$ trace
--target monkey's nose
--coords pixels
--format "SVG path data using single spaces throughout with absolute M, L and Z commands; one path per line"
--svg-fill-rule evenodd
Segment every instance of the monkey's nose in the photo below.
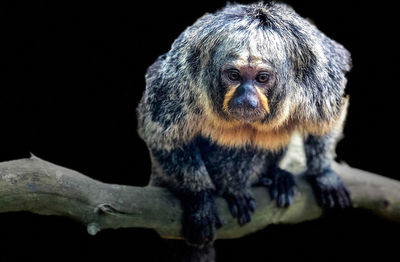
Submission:
M 243 107 L 251 109 L 256 109 L 259 105 L 259 99 L 257 94 L 253 87 L 244 85 L 245 86 L 242 86 L 238 87 L 236 99 L 235 97 L 234 102 L 234 106 L 239 107 Z
M 244 107 L 251 109 L 255 109 L 257 108 L 259 104 L 259 100 L 258 99 L 255 95 L 251 94 L 246 94 L 235 99 L 234 102 L 235 106 Z
M 255 108 L 257 108 L 259 104 L 259 100 L 257 96 L 252 94 L 253 95 L 246 96 L 245 103 L 247 103 L 250 107 Z

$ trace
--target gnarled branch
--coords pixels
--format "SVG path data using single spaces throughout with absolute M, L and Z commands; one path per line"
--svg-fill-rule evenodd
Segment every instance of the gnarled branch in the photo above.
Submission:
M 27 211 L 44 215 L 57 215 L 70 217 L 81 222 L 86 225 L 89 233 L 94 235 L 100 230 L 108 228 L 121 228 L 132 227 L 153 229 L 165 238 L 180 238 L 182 209 L 179 201 L 166 189 L 154 187 L 141 187 L 107 184 L 97 181 L 72 170 L 53 164 L 33 156 L 29 158 L 0 163 L 0 212 Z M 275 202 L 271 201 L 265 188 L 257 187 L 252 190 L 257 204 L 257 208 L 250 223 L 241 228 L 231 215 L 225 202 L 221 197 L 217 199 L 218 209 L 226 224 L 217 231 L 217 238 L 237 238 L 263 228 L 270 224 L 285 223 L 298 223 L 303 221 L 315 219 L 321 216 L 322 212 L 315 202 L 311 189 L 302 176 L 297 176 L 298 192 L 295 197 L 292 206 L 288 208 L 277 208 Z M 355 208 L 366 209 L 391 220 L 400 221 L 400 182 L 341 164 L 333 163 L 333 168 L 342 178 L 352 193 L 352 200 Z M 304 169 L 303 157 L 298 148 L 290 151 L 289 155 L 282 164 L 285 168 L 297 173 Z

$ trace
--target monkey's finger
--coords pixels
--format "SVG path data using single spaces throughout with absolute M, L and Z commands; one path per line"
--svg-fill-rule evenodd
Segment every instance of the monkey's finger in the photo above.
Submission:
M 238 215 L 239 210 L 237 205 L 232 203 L 230 208 L 232 216 L 236 218 Z
M 238 220 L 240 225 L 244 225 L 245 224 L 247 219 L 246 214 L 247 213 L 243 202 L 244 202 L 244 199 L 241 197 L 240 196 L 236 197 L 236 198 L 238 209 Z
M 286 194 L 283 193 L 282 195 L 281 193 L 277 201 L 278 207 L 285 207 L 286 205 Z
M 252 211 L 250 206 L 249 203 L 248 198 L 244 196 L 243 198 L 244 202 L 245 219 L 245 223 L 249 223 L 251 220 L 251 215 L 253 211 Z
M 296 190 L 296 185 L 292 177 L 288 177 L 286 180 L 286 200 L 285 207 L 287 207 L 291 205 L 295 190 Z
M 327 204 L 328 204 L 327 207 L 332 208 L 336 207 L 335 206 L 334 191 L 336 190 L 331 190 L 333 189 L 326 191 L 325 193 L 327 197 L 327 201 L 328 199 Z
M 286 195 L 286 200 L 285 207 L 287 207 L 291 205 L 292 204 L 293 196 L 292 192 L 292 188 L 289 188 Z
M 256 204 L 254 199 L 253 198 L 249 198 L 248 201 L 248 205 L 251 212 L 254 212 L 256 207 Z
M 315 198 L 319 206 L 325 208 L 327 203 L 327 199 L 326 198 L 324 193 L 323 195 L 323 192 L 319 189 L 315 189 L 314 192 L 315 194 Z
M 338 193 L 338 197 L 340 200 L 341 208 L 346 208 L 351 206 L 351 200 L 350 200 L 348 192 L 344 186 L 343 186 L 339 188 Z
M 297 192 L 297 186 L 295 183 L 291 189 L 291 195 L 294 196 Z
M 251 220 L 251 214 L 249 210 L 247 213 L 246 211 L 243 217 L 243 221 L 242 225 L 249 223 Z
M 239 196 L 230 196 L 229 198 L 232 206 L 232 210 L 231 210 L 233 217 L 237 218 L 240 225 L 242 225 L 243 207 L 241 200 Z
M 290 206 L 291 205 L 292 205 L 293 200 L 293 196 L 288 195 L 287 198 L 287 202 L 286 207 Z
M 228 206 L 232 215 L 232 216 L 236 218 L 238 215 L 238 210 L 237 203 L 232 195 L 224 195 L 225 198 L 228 204 Z
M 246 214 L 248 213 L 243 213 L 239 216 L 238 221 L 239 225 L 242 226 L 249 222 L 250 221 L 250 217 Z
M 284 207 L 286 206 L 286 202 L 287 196 L 285 193 L 283 193 L 279 195 L 277 202 L 277 206 L 280 207 Z
M 219 214 L 219 213 L 215 205 L 215 202 L 214 205 L 212 209 L 211 210 L 211 214 L 209 215 L 212 219 L 213 217 L 213 221 L 212 221 L 216 228 L 217 229 L 221 227 L 224 223 L 224 221 Z
M 278 192 L 279 190 L 277 201 L 278 206 L 280 207 L 284 207 L 286 203 L 285 204 L 286 196 L 286 179 L 282 178 L 280 180 L 279 178 Z
M 351 195 L 349 190 L 345 187 L 344 188 L 344 193 L 346 202 L 346 206 L 349 207 L 353 207 L 351 199 Z
M 349 191 L 343 186 L 340 191 L 340 196 L 343 202 L 344 208 L 351 207 L 352 207 L 352 204 Z
M 222 227 L 225 223 L 221 216 L 217 213 L 215 213 L 215 226 L 217 229 Z
M 290 204 L 288 205 L 291 205 L 294 197 L 297 191 L 297 187 L 298 186 L 294 185 L 289 189 L 289 193 L 288 194 L 290 198 Z
M 272 200 L 274 200 L 278 198 L 278 193 L 279 195 L 278 188 L 278 180 L 277 176 L 274 176 L 272 180 L 272 183 L 270 189 L 270 195 Z
M 247 205 L 247 200 L 243 195 L 239 194 L 240 195 L 235 196 L 235 200 L 237 204 L 238 210 L 238 222 L 241 226 L 247 223 L 249 219 L 248 215 L 249 211 Z
M 336 203 L 335 208 L 345 208 L 346 206 L 344 202 L 344 200 L 341 194 L 341 190 L 340 189 L 338 190 L 334 193 L 335 203 Z

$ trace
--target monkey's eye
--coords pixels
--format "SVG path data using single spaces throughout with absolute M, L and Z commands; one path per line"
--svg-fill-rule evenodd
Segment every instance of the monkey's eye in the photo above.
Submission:
M 269 81 L 270 77 L 270 75 L 266 73 L 259 73 L 261 74 L 257 75 L 256 80 L 257 82 L 262 83 L 267 83 Z
M 230 70 L 227 75 L 230 80 L 233 81 L 238 81 L 240 78 L 240 73 L 236 70 Z

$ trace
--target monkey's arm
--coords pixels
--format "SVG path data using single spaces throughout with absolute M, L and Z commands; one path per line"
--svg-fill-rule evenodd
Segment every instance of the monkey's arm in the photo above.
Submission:
M 352 206 L 349 192 L 342 180 L 331 168 L 331 164 L 333 149 L 336 139 L 335 131 L 324 136 L 318 136 L 310 135 L 305 139 L 304 146 L 306 157 L 306 161 L 307 167 L 306 176 L 311 184 L 318 203 L 322 208 L 343 208 Z
M 279 164 L 283 157 L 287 153 L 287 148 L 278 151 L 272 152 L 266 152 L 267 158 L 266 168 L 266 172 L 262 175 L 258 184 L 260 184 L 268 187 L 269 194 L 272 200 L 275 200 L 278 207 L 287 207 L 291 205 L 295 194 L 297 190 L 297 188 L 293 174 L 279 167 Z
M 181 201 L 184 212 L 183 227 L 183 236 L 186 241 L 193 245 L 202 245 L 215 239 L 215 230 L 222 225 L 222 221 L 217 212 L 215 201 L 214 186 L 209 176 L 201 156 L 200 150 L 195 141 L 170 151 L 156 150 L 152 150 L 153 157 L 159 163 L 168 182 L 169 189 L 173 191 Z

